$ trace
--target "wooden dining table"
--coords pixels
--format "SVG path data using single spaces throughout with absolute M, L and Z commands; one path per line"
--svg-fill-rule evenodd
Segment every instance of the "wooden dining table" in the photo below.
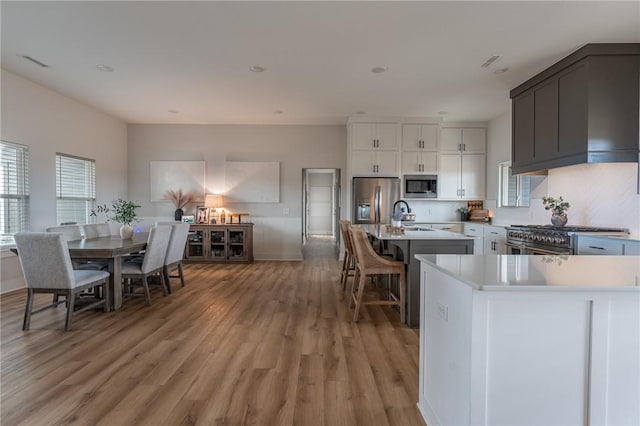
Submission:
M 99 260 L 108 262 L 108 270 L 110 274 L 109 281 L 109 285 L 112 297 L 112 310 L 118 310 L 122 305 L 122 260 L 123 256 L 145 250 L 147 243 L 148 233 L 135 233 L 131 239 L 123 239 L 118 236 L 112 236 L 68 241 L 70 256 L 72 260 Z

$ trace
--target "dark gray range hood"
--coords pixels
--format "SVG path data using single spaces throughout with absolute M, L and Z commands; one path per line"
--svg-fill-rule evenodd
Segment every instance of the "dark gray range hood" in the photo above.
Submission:
M 512 100 L 512 169 L 514 174 L 545 174 L 548 169 L 583 163 L 622 162 L 639 162 L 640 149 L 640 43 L 618 44 L 588 44 L 509 92 Z

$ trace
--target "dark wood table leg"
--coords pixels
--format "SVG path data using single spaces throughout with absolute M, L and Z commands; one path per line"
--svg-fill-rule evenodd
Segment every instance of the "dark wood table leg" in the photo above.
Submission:
M 122 273 L 121 256 L 116 256 L 109 260 L 109 273 L 110 271 L 109 285 L 111 293 L 111 298 L 113 302 L 113 310 L 119 310 L 122 305 Z

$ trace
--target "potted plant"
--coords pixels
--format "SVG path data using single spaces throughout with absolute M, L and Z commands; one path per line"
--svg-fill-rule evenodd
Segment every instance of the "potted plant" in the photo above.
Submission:
M 560 227 L 565 226 L 568 220 L 566 212 L 570 207 L 569 202 L 564 201 L 562 195 L 558 199 L 551 197 L 543 197 L 542 199 L 545 210 L 552 210 L 551 222 L 553 226 Z
M 177 190 L 167 190 L 164 195 L 164 199 L 171 201 L 174 205 L 176 209 L 174 213 L 174 218 L 176 221 L 180 221 L 184 213 L 184 207 L 188 204 L 194 201 L 193 195 L 189 193 L 184 193 L 181 188 Z
M 126 201 L 122 199 L 116 199 L 111 202 L 110 207 L 105 204 L 96 206 L 96 209 L 91 211 L 90 216 L 97 216 L 97 213 L 103 213 L 107 216 L 107 221 L 114 221 L 119 223 L 122 225 L 120 229 L 120 234 L 123 239 L 130 239 L 133 235 L 133 227 L 131 226 L 131 222 L 138 221 L 135 209 L 141 206 L 130 201 Z

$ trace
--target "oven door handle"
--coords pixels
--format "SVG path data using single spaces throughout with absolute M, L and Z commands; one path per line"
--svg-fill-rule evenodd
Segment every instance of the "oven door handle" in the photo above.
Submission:
M 567 252 L 563 252 L 547 250 L 533 247 L 528 247 L 527 250 L 529 251 L 533 254 L 538 253 L 538 254 L 551 255 L 567 255 L 572 253 Z

